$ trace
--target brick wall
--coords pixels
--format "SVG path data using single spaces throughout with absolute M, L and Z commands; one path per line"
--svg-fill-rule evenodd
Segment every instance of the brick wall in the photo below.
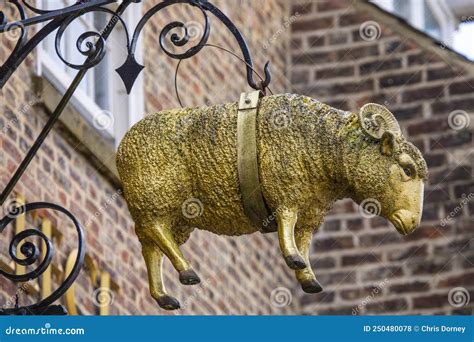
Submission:
M 217 0 L 216 4 L 240 27 L 254 55 L 256 70 L 261 72 L 264 60 L 271 59 L 274 79 L 271 86 L 275 93 L 287 91 L 308 95 L 342 109 L 356 111 L 362 104 L 371 101 L 385 104 L 395 113 L 406 136 L 422 150 L 427 160 L 431 175 L 426 191 L 422 227 L 406 238 L 399 236 L 390 224 L 379 218 L 366 219 L 351 201 L 339 201 L 313 240 L 312 266 L 325 291 L 317 295 L 304 295 L 281 258 L 276 236 L 258 234 L 236 238 L 217 237 L 205 232 L 195 232 L 183 249 L 202 279 L 201 286 L 182 287 L 169 262 L 165 263 L 165 282 L 170 293 L 177 296 L 184 308 L 176 314 L 271 314 L 472 313 L 472 305 L 461 308 L 450 306 L 447 294 L 455 287 L 465 287 L 473 295 L 473 274 L 472 221 L 474 205 L 472 200 L 463 205 L 463 196 L 474 192 L 472 178 L 472 125 L 466 129 L 454 130 L 448 124 L 449 114 L 458 109 L 472 115 L 474 102 L 471 73 L 452 61 L 419 47 L 417 36 L 402 35 L 368 10 L 348 1 L 243 1 Z M 76 215 L 85 226 L 89 255 L 98 265 L 98 269 L 109 271 L 120 290 L 115 292 L 110 314 L 170 314 L 158 308 L 149 294 L 145 267 L 120 188 L 105 171 L 92 163 L 86 148 L 59 123 L 49 137 L 15 190 L 31 201 L 45 200 L 62 204 Z M 0 158 L 3 169 L 0 186 L 4 186 L 18 163 L 38 134 L 48 116 L 41 95 L 32 93 L 35 58 L 32 54 L 0 92 Z M 235 101 L 241 92 L 247 89 L 243 65 L 221 51 L 209 47 L 192 59 L 182 62 L 179 83 L 180 94 L 185 106 Z M 147 113 L 177 106 L 172 83 L 176 62 L 166 57 L 158 48 L 158 37 L 162 24 L 176 19 L 188 21 L 199 31 L 201 21 L 198 13 L 191 17 L 183 6 L 173 6 L 169 11 L 153 18 L 144 31 L 145 96 Z M 93 294 L 98 285 L 91 285 L 90 271 L 86 268 L 77 281 L 76 296 L 80 314 L 98 314 L 98 308 L 94 303 Z M 43 216 L 48 216 L 64 235 L 55 263 L 63 268 L 66 256 L 74 247 L 74 233 L 63 218 L 42 212 L 38 217 L 28 217 L 29 224 L 38 224 Z M 224 27 L 213 19 L 210 43 L 238 50 Z M 361 24 L 375 20 L 380 27 L 380 38 L 365 41 L 359 32 Z M 16 287 L 0 276 L 0 298 L 3 303 L 14 293 Z M 0 35 L 0 60 L 14 44 Z M 14 226 L 0 238 L 0 248 L 5 255 Z M 445 225 L 442 220 L 452 213 L 456 216 Z M 36 295 L 23 296 L 25 302 L 32 302 Z M 147 0 L 144 11 L 152 5 Z
M 401 237 L 385 219 L 364 217 L 356 205 L 350 199 L 338 202 L 313 240 L 312 265 L 325 291 L 317 295 L 305 295 L 301 297 L 302 311 L 307 314 L 472 314 L 473 304 L 458 308 L 448 302 L 449 291 L 457 287 L 464 287 L 473 299 L 474 285 L 474 261 L 473 234 L 474 204 L 472 118 L 474 111 L 474 79 L 471 68 L 462 68 L 454 57 L 446 58 L 434 48 L 430 51 L 419 47 L 419 34 L 400 34 L 396 27 L 387 26 L 370 6 L 347 1 L 293 1 L 292 12 L 301 14 L 291 26 L 290 73 L 293 92 L 307 95 L 344 110 L 356 111 L 368 101 L 386 105 L 396 116 L 406 137 L 422 151 L 428 164 L 430 177 L 425 189 L 425 203 L 421 227 L 408 237 Z M 471 125 L 452 122 L 454 118 L 467 119 L 470 115 Z M 376 33 L 362 29 L 370 24 Z
M 106 174 L 91 163 L 87 150 L 59 123 L 47 139 L 15 190 L 25 196 L 28 202 L 45 200 L 58 203 L 71 210 L 84 225 L 89 257 L 97 263 L 97 269 L 109 272 L 120 290 L 114 291 L 110 314 L 168 314 L 157 306 L 149 294 L 145 267 L 140 247 L 119 186 L 115 185 Z M 267 314 L 290 313 L 300 304 L 296 299 L 288 306 L 271 305 L 271 291 L 281 286 L 288 287 L 292 284 L 289 272 L 280 256 L 276 237 L 258 235 L 235 238 L 216 237 L 204 232 L 195 232 L 183 250 L 202 279 L 201 286 L 188 287 L 180 286 L 176 272 L 165 262 L 166 285 L 170 293 L 179 298 L 183 307 L 179 314 Z M 44 110 L 42 94 L 32 94 L 35 58 L 32 54 L 0 92 L 0 124 L 3 129 L 0 135 L 1 187 L 5 185 L 17 165 L 42 128 L 49 114 Z M 238 100 L 240 92 L 247 90 L 243 65 L 227 55 L 210 48 L 193 59 L 183 62 L 180 87 L 184 105 L 200 105 Z M 262 50 L 262 44 L 283 28 L 285 6 L 276 1 L 267 1 L 263 4 L 249 1 L 240 2 L 218 1 L 217 5 L 229 16 L 249 39 L 248 43 L 255 57 L 256 69 L 260 71 L 266 58 L 273 60 L 274 80 L 272 84 L 274 91 L 281 91 L 287 82 L 283 74 L 285 63 L 284 45 L 273 44 Z M 199 16 L 187 18 L 186 6 L 173 6 L 161 17 L 157 16 L 147 26 L 144 33 L 145 77 L 145 105 L 147 113 L 166 108 L 178 106 L 174 96 L 173 80 L 175 61 L 168 59 L 158 48 L 160 25 L 176 19 L 196 21 L 199 29 Z M 74 248 L 75 236 L 73 230 L 62 217 L 43 212 L 37 217 L 28 216 L 29 225 L 37 224 L 42 216 L 48 216 L 64 235 L 54 262 L 59 268 L 64 267 L 66 255 Z M 77 279 L 76 292 L 79 314 L 97 314 L 99 309 L 94 303 L 93 294 L 98 285 L 92 286 L 90 279 L 91 271 L 86 268 Z M 229 48 L 240 54 L 227 31 L 213 19 L 210 42 Z M 0 302 L 6 302 L 15 293 L 15 286 L 0 276 Z M 15 226 L 10 226 L 0 241 L 4 257 Z M 14 43 L 1 36 L 0 58 L 4 59 Z M 37 295 L 22 296 L 21 303 L 28 303 L 37 299 Z M 144 11 L 151 6 L 152 1 L 146 1 Z

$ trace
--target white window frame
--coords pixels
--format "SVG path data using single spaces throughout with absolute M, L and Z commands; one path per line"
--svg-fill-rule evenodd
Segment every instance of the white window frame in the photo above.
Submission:
M 144 117 L 144 104 L 143 71 L 138 77 L 130 94 L 127 95 L 124 84 L 114 69 L 118 67 L 126 59 L 127 51 L 124 37 L 125 31 L 121 23 L 119 22 L 107 41 L 110 45 L 116 38 L 121 40 L 123 47 L 116 46 L 106 52 L 105 58 L 109 58 L 109 60 L 121 61 L 119 65 L 108 63 L 109 68 L 108 85 L 110 100 L 110 110 L 114 119 L 114 123 L 113 127 L 107 127 L 100 131 L 107 137 L 115 140 L 115 149 L 120 142 L 123 136 L 130 127 Z M 59 69 L 55 60 L 43 48 L 42 44 L 38 45 L 37 74 L 45 78 L 52 83 L 54 87 L 63 93 L 67 90 L 71 83 L 73 78 L 64 71 Z M 94 117 L 104 111 L 84 90 L 78 88 L 73 95 L 70 102 L 73 107 L 82 115 L 89 124 L 93 125 Z M 142 10 L 142 3 L 132 3 L 122 16 L 131 34 L 141 18 Z M 142 37 L 138 40 L 135 56 L 140 63 L 143 55 Z M 39 7 L 41 0 L 37 0 Z M 75 40 L 73 43 L 75 49 Z M 55 35 L 56 31 L 51 34 Z

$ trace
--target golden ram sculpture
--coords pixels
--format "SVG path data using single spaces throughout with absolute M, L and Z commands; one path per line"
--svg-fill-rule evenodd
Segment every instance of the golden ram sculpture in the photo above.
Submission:
M 284 94 L 264 97 L 260 100 L 256 125 L 260 186 L 266 202 L 276 218 L 281 251 L 288 266 L 294 270 L 304 292 L 316 293 L 322 290 L 310 266 L 309 249 L 313 233 L 321 224 L 325 215 L 337 199 L 350 198 L 359 203 L 369 199 L 380 205 L 378 214 L 389 220 L 401 234 L 406 235 L 419 225 L 422 213 L 424 181 L 427 177 L 427 167 L 419 150 L 404 138 L 395 118 L 384 106 L 367 104 L 356 114 L 338 110 L 305 96 Z M 180 307 L 179 302 L 165 291 L 162 279 L 162 261 L 165 254 L 178 272 L 181 283 L 188 285 L 200 283 L 200 279 L 179 248 L 189 237 L 194 227 L 222 235 L 252 234 L 259 230 L 244 212 L 238 178 L 236 137 L 237 131 L 238 102 L 210 107 L 167 110 L 148 116 L 132 127 L 121 142 L 117 155 L 117 166 L 130 212 L 136 224 L 136 233 L 142 245 L 142 250 L 148 271 L 150 292 L 162 308 L 172 310 Z

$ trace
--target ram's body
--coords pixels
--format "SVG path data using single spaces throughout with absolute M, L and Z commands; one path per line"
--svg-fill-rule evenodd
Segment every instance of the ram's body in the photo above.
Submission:
M 257 231 L 244 214 L 237 173 L 237 103 L 208 107 L 165 111 L 149 116 L 134 126 L 126 135 L 119 148 L 117 163 L 130 211 L 136 222 L 149 215 L 167 216 L 176 221 L 178 227 L 196 227 L 220 234 L 233 235 L 247 234 Z M 314 215 L 315 210 L 329 207 L 343 189 L 330 189 L 328 180 L 338 176 L 340 163 L 336 148 L 339 144 L 338 132 L 350 118 L 350 113 L 343 113 L 307 97 L 291 95 L 281 95 L 262 98 L 258 116 L 258 142 L 260 173 L 263 193 L 270 207 L 275 211 L 282 205 L 298 206 L 301 212 L 299 223 L 317 225 L 321 215 Z M 202 204 L 202 214 L 189 220 L 182 212 L 193 199 Z
M 259 174 L 263 195 L 277 222 L 280 247 L 288 266 L 296 270 L 296 275 L 306 292 L 319 292 L 321 288 L 309 266 L 308 252 L 313 231 L 319 227 L 326 213 L 338 198 L 350 197 L 359 203 L 368 198 L 380 204 L 376 213 L 389 219 L 403 235 L 416 228 L 421 216 L 423 181 L 426 177 L 426 166 L 418 150 L 403 138 L 393 115 L 384 107 L 372 104 L 365 106 L 361 112 L 368 117 L 341 111 L 304 96 L 285 94 L 261 98 L 257 119 L 257 139 Z M 258 230 L 245 215 L 239 187 L 237 157 L 237 127 L 238 107 L 237 103 L 216 106 L 165 111 L 150 115 L 132 127 L 121 142 L 117 155 L 117 166 L 124 189 L 124 193 L 142 245 L 149 272 L 151 293 L 162 307 L 173 310 L 180 306 L 177 300 L 167 295 L 161 281 L 161 262 L 163 254 L 167 255 L 180 273 L 180 281 L 185 284 L 195 284 L 200 280 L 177 247 L 186 241 L 194 227 L 223 235 L 237 235 L 254 233 Z M 413 170 L 411 176 L 406 168 Z

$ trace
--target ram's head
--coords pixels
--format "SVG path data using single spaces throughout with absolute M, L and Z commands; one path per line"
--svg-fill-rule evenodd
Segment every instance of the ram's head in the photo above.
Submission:
M 427 166 L 419 150 L 412 144 L 406 141 L 395 118 L 391 112 L 383 106 L 375 104 L 367 104 L 360 109 L 359 116 L 359 123 L 364 136 L 364 148 L 360 151 L 359 162 L 353 171 L 355 199 L 364 209 L 386 218 L 395 226 L 399 233 L 405 235 L 413 231 L 420 223 L 422 214 L 424 183 L 427 178 Z

